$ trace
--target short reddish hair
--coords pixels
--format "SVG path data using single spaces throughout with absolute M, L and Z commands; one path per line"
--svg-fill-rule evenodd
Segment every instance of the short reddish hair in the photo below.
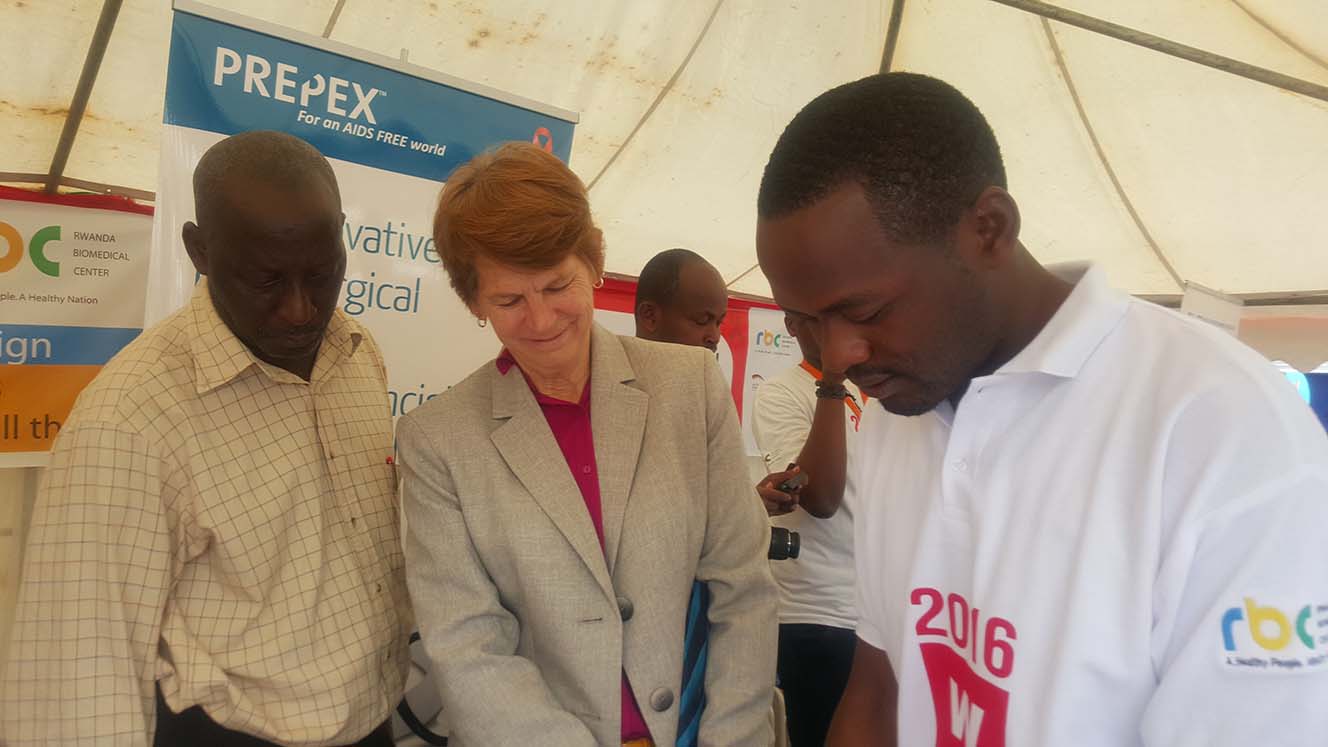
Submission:
M 493 262 L 528 269 L 549 269 L 572 255 L 580 257 L 598 276 L 603 274 L 604 249 L 601 231 L 593 223 L 586 190 L 580 179 L 558 158 L 531 143 L 511 142 L 482 153 L 457 169 L 449 178 L 442 191 L 434 221 L 434 241 L 453 288 L 467 306 L 475 300 L 478 283 L 476 260 L 480 255 Z

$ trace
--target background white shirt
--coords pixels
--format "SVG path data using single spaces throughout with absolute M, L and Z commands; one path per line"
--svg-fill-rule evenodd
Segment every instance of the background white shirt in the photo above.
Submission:
M 974 380 L 959 406 L 905 419 L 871 407 L 857 447 L 860 639 L 887 652 L 900 683 L 899 744 L 996 747 L 1207 747 L 1328 745 L 1328 436 L 1280 374 L 1256 354 L 1205 325 L 1110 290 L 1099 270 L 1089 269 L 1054 318 L 1028 347 L 994 374 Z
M 815 624 L 853 630 L 856 623 L 853 547 L 853 478 L 851 463 L 846 478 L 844 499 L 840 509 L 830 519 L 818 519 L 799 507 L 789 514 L 771 518 L 771 524 L 799 532 L 801 542 L 799 558 L 770 562 L 781 591 L 779 619 L 783 624 Z M 782 470 L 796 461 L 809 435 L 817 401 L 814 376 L 798 364 L 766 382 L 757 390 L 753 426 L 754 436 L 761 451 L 769 455 L 769 466 L 772 471 Z M 857 435 L 857 420 L 845 405 L 846 438 L 850 449 Z

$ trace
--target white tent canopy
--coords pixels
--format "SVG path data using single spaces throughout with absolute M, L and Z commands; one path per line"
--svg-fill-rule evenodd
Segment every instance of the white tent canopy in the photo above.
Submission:
M 1042 261 L 1090 258 L 1103 264 L 1116 285 L 1137 294 L 1174 297 L 1186 280 L 1246 298 L 1328 296 L 1328 225 L 1321 220 L 1328 194 L 1328 102 L 1120 41 L 988 0 L 379 0 L 216 0 L 229 10 L 372 51 L 581 113 L 570 164 L 592 188 L 592 204 L 609 241 L 608 270 L 633 276 L 659 249 L 687 245 L 711 259 L 739 293 L 769 294 L 754 258 L 755 195 L 764 163 L 778 134 L 799 108 L 824 89 L 880 70 L 894 3 L 902 3 L 890 68 L 934 74 L 960 87 L 987 114 L 1002 145 L 1012 190 L 1023 211 L 1023 240 Z M 124 0 L 63 172 L 66 186 L 86 184 L 141 195 L 155 191 L 170 14 L 166 0 Z M 0 181 L 44 180 L 50 171 L 103 2 L 27 0 L 0 5 L 0 40 L 8 60 L 0 89 Z M 1328 17 L 1321 0 L 1063 0 L 1058 6 L 1321 86 L 1328 86 Z

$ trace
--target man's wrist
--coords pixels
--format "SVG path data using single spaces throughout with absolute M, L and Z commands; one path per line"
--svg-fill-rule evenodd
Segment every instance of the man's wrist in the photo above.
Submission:
M 836 385 L 844 385 L 847 380 L 847 376 L 843 373 L 830 371 L 822 371 L 820 376 L 817 380 L 817 384 Z
M 846 387 L 841 383 L 828 383 L 824 381 L 818 381 L 816 388 L 816 397 L 821 399 L 838 400 L 842 401 L 848 394 Z

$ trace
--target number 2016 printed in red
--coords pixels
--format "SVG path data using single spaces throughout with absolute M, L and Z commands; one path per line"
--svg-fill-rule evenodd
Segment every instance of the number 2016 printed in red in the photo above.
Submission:
M 948 639 L 956 649 L 965 653 L 975 666 L 980 664 L 994 677 L 1001 679 L 1008 677 L 1013 670 L 1015 654 L 1012 642 L 1018 638 L 1015 627 L 1010 621 L 1000 617 L 983 618 L 980 609 L 971 606 L 963 596 L 955 593 L 944 595 L 936 588 L 921 587 L 913 589 L 910 597 L 911 604 L 925 606 L 915 625 L 917 635 L 921 638 L 936 637 Z

